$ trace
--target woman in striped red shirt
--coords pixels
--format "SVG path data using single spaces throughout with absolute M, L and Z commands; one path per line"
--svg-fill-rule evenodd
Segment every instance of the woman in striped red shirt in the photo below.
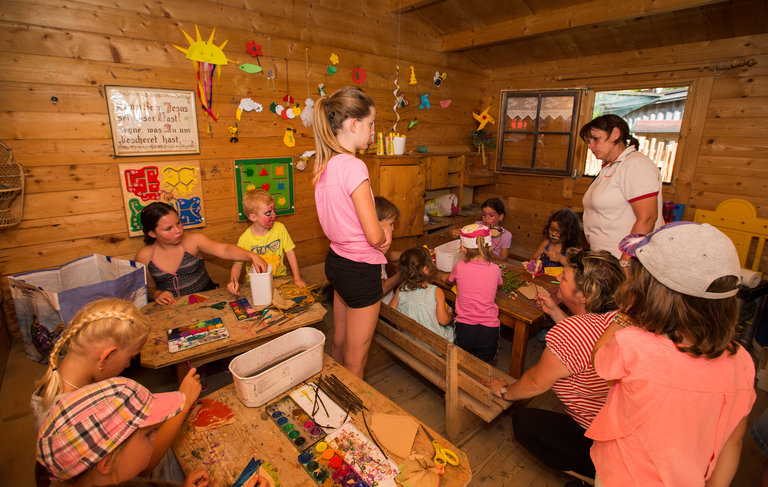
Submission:
M 579 251 L 569 248 L 566 265 L 559 279 L 559 298 L 574 316 L 567 317 L 547 294 L 539 294 L 537 298 L 543 311 L 551 316 L 556 323 L 546 336 L 547 345 L 539 361 L 516 382 L 509 384 L 497 377 L 490 384 L 491 391 L 497 396 L 510 401 L 531 398 L 552 389 L 561 401 L 567 414 L 531 408 L 517 409 L 514 414 L 513 424 L 516 440 L 531 453 L 548 466 L 586 480 L 594 478 L 595 469 L 589 455 L 592 441 L 583 434 L 606 401 L 608 383 L 597 375 L 591 362 L 591 354 L 595 344 L 615 316 L 617 308 L 613 294 L 626 277 L 618 261 L 607 251 Z

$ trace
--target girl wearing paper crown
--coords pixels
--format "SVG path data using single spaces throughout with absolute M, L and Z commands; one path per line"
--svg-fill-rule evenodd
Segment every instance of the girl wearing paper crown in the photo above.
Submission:
M 631 235 L 620 242 L 621 251 L 632 258 L 630 278 L 617 292 L 616 300 L 622 311 L 595 345 L 594 366 L 598 375 L 612 382 L 605 405 L 585 434 L 595 440 L 590 453 L 597 471 L 597 486 L 692 486 L 729 485 L 737 468 L 748 415 L 755 400 L 754 382 L 755 370 L 751 357 L 734 339 L 737 311 L 736 296 L 741 266 L 736 250 L 728 237 L 710 225 L 676 221 L 646 236 Z
M 491 262 L 491 235 L 490 228 L 484 225 L 475 223 L 462 228 L 460 234 L 461 249 L 464 254 L 464 261 L 457 262 L 447 281 L 457 283 L 455 344 L 486 362 L 492 361 L 496 354 L 499 340 L 500 324 L 495 297 L 498 286 L 503 283 L 499 266 Z

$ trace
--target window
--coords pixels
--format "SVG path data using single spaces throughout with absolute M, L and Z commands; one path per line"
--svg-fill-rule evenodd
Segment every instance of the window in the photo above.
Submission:
M 499 139 L 497 155 L 497 168 L 502 171 L 509 171 L 555 175 L 570 175 L 572 166 L 572 149 L 577 129 L 575 126 L 580 98 L 580 92 L 576 90 L 568 91 L 515 92 L 509 91 L 502 91 L 502 119 L 499 123 Z
M 672 180 L 674 165 L 680 135 L 680 131 L 688 90 L 687 86 L 686 87 L 660 88 L 596 92 L 592 118 L 611 113 L 621 116 L 628 124 L 632 134 L 640 143 L 639 150 L 656 163 L 662 173 L 663 182 L 668 183 Z M 587 150 L 584 175 L 589 176 L 597 176 L 601 167 L 601 161 L 597 160 L 591 152 Z

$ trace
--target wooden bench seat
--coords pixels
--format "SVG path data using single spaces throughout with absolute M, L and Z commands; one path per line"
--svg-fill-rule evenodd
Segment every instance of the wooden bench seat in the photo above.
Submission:
M 447 437 L 452 441 L 456 440 L 461 428 L 459 407 L 464 407 L 485 421 L 490 422 L 511 405 L 511 402 L 495 397 L 481 381 L 486 382 L 495 377 L 500 377 L 511 384 L 515 379 L 474 356 L 389 306 L 382 305 L 374 339 L 376 344 L 400 360 L 446 393 L 446 427 Z

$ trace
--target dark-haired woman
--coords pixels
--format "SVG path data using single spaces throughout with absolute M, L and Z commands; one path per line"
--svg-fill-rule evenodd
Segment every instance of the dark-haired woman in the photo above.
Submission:
M 201 233 L 184 231 L 175 208 L 165 203 L 154 202 L 141 211 L 141 221 L 146 245 L 137 252 L 135 260 L 145 265 L 154 285 L 150 295 L 158 304 L 166 305 L 175 303 L 175 297 L 210 290 L 219 286 L 209 278 L 201 253 L 209 254 L 226 260 L 249 261 L 258 269 L 263 272 L 267 267 L 264 261 L 256 254 L 231 244 L 214 241 Z
M 583 197 L 583 218 L 584 232 L 592 250 L 606 250 L 621 260 L 623 268 L 629 266 L 629 257 L 622 254 L 617 245 L 627 234 L 646 234 L 663 225 L 662 212 L 662 180 L 659 168 L 646 156 L 638 151 L 639 143 L 630 133 L 627 123 L 617 115 L 610 114 L 598 117 L 583 126 L 579 133 L 597 159 L 602 161 L 603 167 Z
M 574 316 L 567 317 L 544 293 L 538 295 L 543 310 L 557 323 L 548 333 L 546 339 L 547 345 L 538 362 L 524 373 L 520 379 L 510 384 L 499 378 L 493 379 L 489 386 L 494 395 L 512 401 L 534 397 L 552 389 L 563 404 L 566 414 L 534 408 L 521 408 L 514 411 L 513 427 L 516 440 L 528 451 L 548 466 L 586 480 L 595 477 L 595 469 L 588 453 L 593 441 L 583 435 L 605 402 L 609 384 L 597 375 L 591 360 L 592 348 L 617 314 L 617 305 L 612 296 L 626 277 L 616 258 L 606 251 L 581 251 L 569 249 L 563 272 L 559 278 L 559 294 L 562 302 Z

